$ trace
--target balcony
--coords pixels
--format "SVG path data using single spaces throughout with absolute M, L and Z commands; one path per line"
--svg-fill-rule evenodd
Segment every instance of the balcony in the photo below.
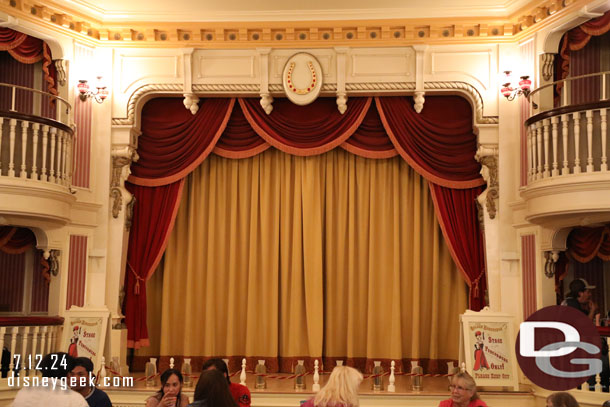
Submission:
M 537 89 L 530 94 L 530 111 L 535 112 L 525 123 L 527 131 L 526 149 L 527 153 L 527 185 L 522 191 L 522 196 L 527 202 L 527 220 L 536 223 L 591 223 L 610 219 L 610 173 L 608 169 L 608 142 L 607 121 L 610 104 L 607 96 L 610 71 L 570 78 L 553 83 Z M 585 80 L 596 84 L 595 92 L 599 92 L 594 102 L 569 104 L 572 88 L 576 91 L 575 82 Z M 554 88 L 561 87 L 561 106 L 555 107 L 543 108 L 545 101 L 553 100 Z
M 75 200 L 70 189 L 71 183 L 74 130 L 70 125 L 71 107 L 67 101 L 57 96 L 37 90 L 0 82 L 0 213 L 5 214 L 40 218 L 64 225 L 69 220 L 70 206 Z

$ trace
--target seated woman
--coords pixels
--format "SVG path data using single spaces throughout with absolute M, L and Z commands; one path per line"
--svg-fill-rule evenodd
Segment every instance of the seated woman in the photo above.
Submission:
M 579 404 L 574 397 L 570 394 L 566 392 L 555 392 L 548 396 L 546 400 L 546 407 L 579 407 Z M 606 405 L 604 402 L 604 406 Z
M 174 369 L 168 369 L 162 373 L 160 377 L 162 386 L 160 390 L 154 395 L 146 399 L 146 407 L 185 407 L 189 404 L 189 400 L 187 396 L 181 393 L 183 382 L 183 377 L 181 373 Z
M 301 407 L 359 407 L 358 392 L 359 386 L 363 379 L 362 374 L 357 370 L 351 367 L 345 366 L 336 366 L 333 370 L 326 385 L 317 393 L 315 397 L 305 402 Z
M 466 372 L 460 372 L 453 376 L 450 387 L 451 394 L 451 398 L 440 402 L 439 407 L 488 407 L 479 397 L 477 393 L 476 384 L 473 378 Z
M 213 369 L 202 372 L 195 389 L 194 398 L 195 401 L 188 407 L 238 407 L 238 405 L 233 398 L 228 385 L 227 380 L 223 374 L 220 371 Z

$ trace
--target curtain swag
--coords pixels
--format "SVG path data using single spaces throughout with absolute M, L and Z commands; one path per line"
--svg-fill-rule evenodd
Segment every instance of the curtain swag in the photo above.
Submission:
M 44 78 L 47 83 L 47 88 L 48 92 L 54 95 L 58 94 L 57 90 L 56 79 L 57 73 L 52 61 L 51 51 L 46 43 L 39 39 L 17 31 L 7 28 L 0 27 L 0 51 L 8 51 L 11 56 L 18 61 L 25 64 L 32 64 L 43 60 L 42 69 L 44 73 Z
M 146 323 L 146 282 L 159 264 L 175 220 L 185 178 L 212 153 L 229 158 L 251 157 L 271 147 L 293 155 L 309 156 L 323 153 L 337 147 L 367 158 L 386 158 L 399 155 L 429 182 L 441 228 L 455 262 L 470 288 L 470 309 L 480 310 L 484 305 L 485 277 L 483 244 L 476 211 L 475 198 L 483 189 L 484 180 L 479 176 L 480 165 L 474 158 L 478 140 L 473 132 L 471 106 L 466 100 L 456 96 L 433 97 L 426 99 L 426 107 L 419 115 L 414 111 L 411 97 L 352 98 L 344 115 L 338 112 L 334 98 L 321 98 L 308 106 L 297 106 L 284 99 L 275 100 L 272 115 L 265 114 L 258 100 L 253 98 L 235 99 L 210 98 L 201 101 L 199 111 L 194 116 L 183 107 L 181 100 L 166 98 L 153 99 L 144 106 L 142 114 L 142 133 L 138 141 L 139 162 L 134 163 L 127 187 L 135 196 L 136 204 L 129 242 L 124 311 L 128 328 L 128 346 L 136 348 L 149 345 Z

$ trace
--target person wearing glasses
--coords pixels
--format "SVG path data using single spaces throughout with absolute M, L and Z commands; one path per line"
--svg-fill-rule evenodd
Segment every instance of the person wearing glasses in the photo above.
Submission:
M 453 376 L 450 387 L 451 398 L 447 400 L 444 400 L 439 403 L 439 407 L 487 407 L 484 401 L 480 399 L 477 393 L 476 384 L 473 378 L 466 372 L 460 372 Z

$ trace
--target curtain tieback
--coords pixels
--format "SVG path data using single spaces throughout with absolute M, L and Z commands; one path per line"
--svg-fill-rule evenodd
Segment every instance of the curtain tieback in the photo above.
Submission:
M 478 296 L 479 294 L 479 282 L 483 275 L 483 271 L 482 271 L 477 278 L 473 281 L 474 285 L 473 292 L 474 296 Z
M 145 281 L 144 279 L 139 276 L 129 262 L 130 261 L 127 261 L 127 265 L 132 273 L 136 279 L 136 281 L 134 287 L 134 293 L 135 295 L 139 295 L 140 293 L 140 281 Z

